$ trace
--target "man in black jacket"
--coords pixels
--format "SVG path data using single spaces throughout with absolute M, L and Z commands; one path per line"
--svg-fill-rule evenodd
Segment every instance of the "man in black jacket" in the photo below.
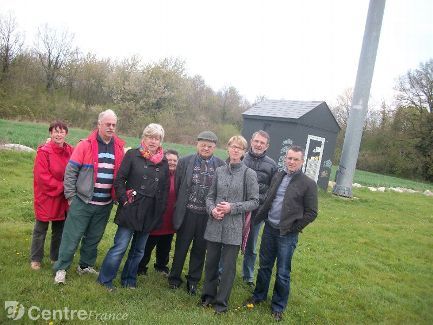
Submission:
M 210 131 L 203 131 L 198 135 L 197 142 L 197 153 L 181 158 L 178 163 L 175 181 L 175 188 L 177 196 L 173 218 L 173 226 L 176 231 L 177 229 L 174 256 L 171 269 L 168 280 L 169 286 L 173 289 L 177 289 L 183 282 L 181 278 L 182 271 L 189 248 L 192 242 L 192 247 L 190 253 L 189 268 L 187 277 L 187 292 L 192 295 L 195 295 L 197 291 L 197 284 L 201 278 L 205 258 L 206 248 L 206 242 L 204 238 L 204 234 L 208 218 L 206 211 L 206 197 L 214 176 L 216 168 L 225 164 L 222 160 L 213 155 L 218 139 L 216 135 Z
M 260 249 L 260 267 L 258 272 L 255 290 L 252 296 L 246 303 L 256 304 L 266 300 L 274 262 L 277 261 L 277 270 L 271 305 L 273 317 L 278 321 L 282 319 L 282 314 L 287 305 L 290 289 L 290 282 L 291 260 L 298 241 L 298 233 L 316 218 L 318 207 L 317 188 L 316 183 L 301 171 L 304 160 L 304 150 L 298 146 L 293 146 L 288 149 L 285 159 L 286 170 L 277 172 L 273 178 L 264 202 L 252 222 L 256 224 L 265 219 L 265 224 Z
M 273 176 L 277 170 L 277 165 L 273 159 L 266 155 L 266 151 L 269 147 L 270 138 L 268 133 L 262 130 L 260 130 L 252 134 L 250 142 L 250 149 L 245 155 L 243 162 L 244 164 L 255 171 L 257 175 L 257 180 L 259 184 L 259 203 L 263 204 L 265 197 Z M 243 262 L 243 279 L 250 287 L 254 287 L 254 268 L 257 254 L 256 253 L 256 248 L 258 236 L 263 223 L 261 221 L 259 224 L 253 225 L 252 223 L 245 250 Z M 252 219 L 258 211 L 255 209 L 252 213 Z

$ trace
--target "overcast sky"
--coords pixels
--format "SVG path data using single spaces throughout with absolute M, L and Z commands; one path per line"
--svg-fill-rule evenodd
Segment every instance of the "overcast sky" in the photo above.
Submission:
M 214 90 L 233 85 L 252 103 L 258 95 L 271 99 L 306 100 L 325 100 L 331 105 L 345 89 L 354 87 L 368 7 L 369 0 L 277 0 L 220 0 L 216 1 L 198 0 L 117 1 L 105 0 L 78 0 L 70 1 L 48 0 L 0 0 L 1 14 L 11 12 L 16 18 L 20 30 L 25 31 L 27 45 L 33 45 L 38 27 L 46 23 L 52 27 L 66 29 L 75 35 L 74 43 L 82 51 L 96 53 L 98 57 L 125 58 L 132 55 L 139 55 L 145 63 L 154 62 L 166 57 L 177 57 L 185 60 L 189 75 L 200 74 Z M 371 92 L 373 101 L 379 102 L 384 98 L 390 105 L 396 78 L 433 57 L 433 0 L 387 0 Z

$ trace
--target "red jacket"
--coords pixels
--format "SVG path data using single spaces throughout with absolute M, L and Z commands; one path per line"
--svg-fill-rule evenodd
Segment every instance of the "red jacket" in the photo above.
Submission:
M 93 195 L 94 185 L 96 178 L 97 180 L 98 164 L 98 144 L 97 140 L 98 130 L 94 130 L 87 138 L 80 141 L 74 150 L 65 171 L 64 184 L 64 194 L 67 199 L 71 199 L 76 195 L 87 204 L 89 203 Z M 124 156 L 124 141 L 114 135 L 114 153 L 115 157 L 114 170 L 114 179 L 115 179 Z M 112 200 L 116 200 L 114 185 L 111 191 Z
M 38 147 L 34 165 L 34 209 L 36 219 L 45 222 L 63 220 L 65 219 L 65 213 L 68 209 L 68 203 L 63 192 L 64 187 L 63 182 L 65 169 L 73 150 L 72 146 L 66 143 L 60 148 L 52 141 Z
M 156 229 L 150 233 L 151 236 L 155 236 L 166 235 L 175 233 L 173 226 L 173 217 L 174 205 L 176 200 L 175 185 L 174 187 L 175 178 L 175 174 L 170 172 L 169 181 L 170 179 L 170 188 L 167 200 L 167 204 L 165 212 L 162 218 L 162 223 L 160 228 Z

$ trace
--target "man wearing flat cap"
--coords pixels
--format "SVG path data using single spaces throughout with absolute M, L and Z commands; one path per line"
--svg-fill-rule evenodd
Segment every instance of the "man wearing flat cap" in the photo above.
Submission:
M 206 198 L 213 179 L 216 168 L 225 164 L 224 161 L 213 155 L 218 139 L 216 135 L 210 131 L 202 131 L 197 138 L 197 153 L 184 157 L 179 160 L 176 173 L 175 186 L 176 194 L 177 198 L 173 218 L 173 227 L 177 230 L 174 256 L 170 273 L 168 280 L 169 286 L 173 289 L 179 288 L 182 283 L 181 276 L 187 253 L 192 242 L 190 254 L 188 275 L 186 276 L 187 282 L 187 292 L 192 295 L 195 295 L 197 291 L 197 285 L 201 278 L 205 258 L 206 248 L 206 242 L 204 238 L 204 234 L 207 222 L 208 216 L 206 212 Z

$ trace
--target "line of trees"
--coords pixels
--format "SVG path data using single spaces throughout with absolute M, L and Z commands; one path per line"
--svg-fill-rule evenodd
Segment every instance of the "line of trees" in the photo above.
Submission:
M 161 123 L 167 129 L 167 140 L 179 143 L 193 143 L 197 132 L 204 129 L 210 129 L 216 132 L 224 144 L 232 134 L 240 133 L 242 121 L 241 113 L 251 106 L 233 86 L 216 91 L 209 87 L 200 75 L 191 76 L 187 75 L 184 61 L 174 58 L 166 58 L 154 63 L 145 63 L 136 55 L 120 61 L 97 57 L 91 53 L 84 54 L 74 46 L 74 36 L 68 32 L 56 30 L 46 25 L 40 27 L 33 48 L 24 48 L 24 35 L 19 30 L 15 19 L 12 14 L 0 17 L 0 117 L 40 121 L 50 121 L 55 118 L 60 118 L 77 127 L 90 128 L 95 127 L 95 118 L 100 111 L 111 108 L 119 114 L 119 132 L 134 136 L 141 135 L 143 126 L 151 122 Z M 370 109 L 365 126 L 357 167 L 365 170 L 409 178 L 433 181 L 433 58 L 400 77 L 396 86 L 395 102 L 392 108 L 384 102 L 380 109 Z M 331 108 L 342 129 L 340 134 L 334 163 L 338 163 L 353 93 L 349 89 L 337 98 L 337 104 Z M 261 97 L 256 102 L 267 98 Z
M 18 31 L 16 19 L 11 15 L 0 18 L 0 117 L 41 121 L 48 121 L 54 118 L 62 118 L 72 125 L 87 128 L 94 127 L 96 113 L 108 108 L 115 110 L 119 116 L 119 130 L 123 133 L 136 136 L 141 134 L 143 126 L 151 122 L 160 122 L 167 130 L 167 140 L 175 142 L 191 143 L 200 129 L 210 129 L 218 133 L 223 143 L 232 135 L 239 132 L 242 122 L 241 113 L 250 106 L 234 86 L 215 91 L 209 87 L 200 75 L 190 76 L 186 74 L 185 62 L 176 58 L 166 58 L 154 63 L 143 63 L 138 56 L 133 56 L 120 61 L 114 61 L 108 58 L 102 59 L 91 53 L 84 54 L 73 46 L 73 35 L 66 31 L 59 31 L 46 25 L 39 28 L 33 48 L 24 48 L 24 35 Z
M 357 165 L 359 169 L 391 175 L 414 179 L 433 181 L 433 58 L 425 63 L 421 63 L 417 69 L 411 70 L 399 78 L 395 87 L 396 93 L 394 107 L 390 107 L 386 103 L 382 103 L 381 108 L 377 110 L 370 109 L 365 123 L 362 141 Z M 336 118 L 343 130 L 339 136 L 339 145 L 337 149 L 337 157 L 340 153 L 345 131 L 346 123 L 350 110 L 352 91 L 348 90 L 337 99 L 337 104 L 332 109 Z M 339 156 L 335 161 L 339 162 Z

